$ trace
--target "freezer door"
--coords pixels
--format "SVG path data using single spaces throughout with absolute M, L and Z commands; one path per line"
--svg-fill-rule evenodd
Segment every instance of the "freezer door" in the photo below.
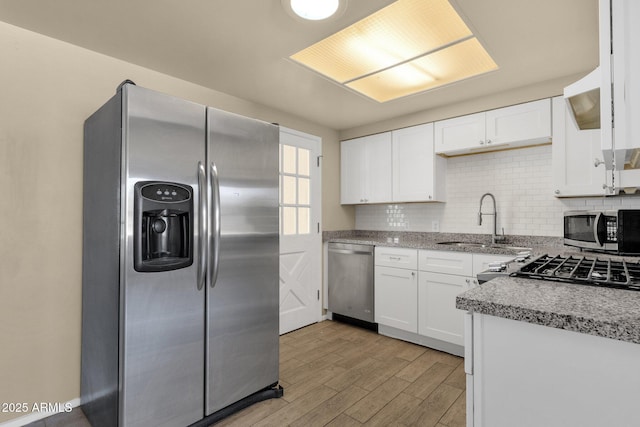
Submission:
M 199 207 L 198 162 L 204 163 L 206 134 L 206 108 L 202 106 L 132 85 L 124 85 L 123 137 L 124 141 L 123 168 L 123 186 L 124 250 L 121 255 L 121 360 L 120 427 L 146 426 L 185 426 L 201 420 L 204 410 L 204 370 L 205 298 L 204 289 L 198 289 L 197 272 L 198 263 L 168 271 L 135 271 L 134 266 L 134 234 L 141 231 L 134 229 L 134 185 L 142 181 L 169 182 L 193 188 L 193 207 Z M 198 244 L 199 215 L 195 211 L 190 228 L 195 261 L 199 258 Z
M 277 382 L 279 373 L 279 280 L 278 165 L 279 131 L 277 126 L 209 108 L 207 112 L 208 134 L 207 150 L 210 202 L 209 270 L 207 276 L 206 416 Z

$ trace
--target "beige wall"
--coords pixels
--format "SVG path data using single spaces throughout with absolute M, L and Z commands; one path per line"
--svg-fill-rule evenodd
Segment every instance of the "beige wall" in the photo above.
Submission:
M 125 79 L 131 79 L 139 85 L 226 110 L 272 122 L 323 137 L 323 227 L 329 230 L 354 228 L 353 208 L 342 208 L 339 204 L 339 148 L 337 132 L 282 112 L 204 88 L 190 83 L 5 24 L 0 22 L 0 54 L 2 58 L 0 104 L 0 209 L 3 224 L 0 233 L 0 402 L 63 402 L 79 397 L 80 363 L 81 294 L 82 150 L 83 121 L 115 93 L 116 86 Z M 22 414 L 0 413 L 0 423 Z

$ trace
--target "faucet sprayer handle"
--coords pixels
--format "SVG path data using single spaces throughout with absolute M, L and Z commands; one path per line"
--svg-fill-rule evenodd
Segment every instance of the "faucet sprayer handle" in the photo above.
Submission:
M 482 212 L 479 212 L 478 215 L 478 225 L 482 225 Z

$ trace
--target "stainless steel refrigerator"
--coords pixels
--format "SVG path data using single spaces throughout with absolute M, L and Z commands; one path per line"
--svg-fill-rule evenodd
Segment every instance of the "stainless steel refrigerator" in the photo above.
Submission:
M 94 426 L 187 426 L 213 414 L 220 414 L 264 390 L 275 390 L 279 375 L 278 178 L 279 126 L 232 114 L 142 88 L 128 81 L 119 86 L 116 95 L 86 120 L 84 142 L 82 343 L 81 396 L 83 410 Z

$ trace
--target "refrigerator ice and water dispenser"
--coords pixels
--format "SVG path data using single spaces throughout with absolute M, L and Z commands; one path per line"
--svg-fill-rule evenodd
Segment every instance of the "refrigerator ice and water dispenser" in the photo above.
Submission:
M 141 272 L 153 272 L 173 270 L 190 266 L 193 262 L 192 238 L 193 216 L 193 191 L 191 186 L 173 183 L 149 181 L 135 183 L 134 228 L 134 270 Z

